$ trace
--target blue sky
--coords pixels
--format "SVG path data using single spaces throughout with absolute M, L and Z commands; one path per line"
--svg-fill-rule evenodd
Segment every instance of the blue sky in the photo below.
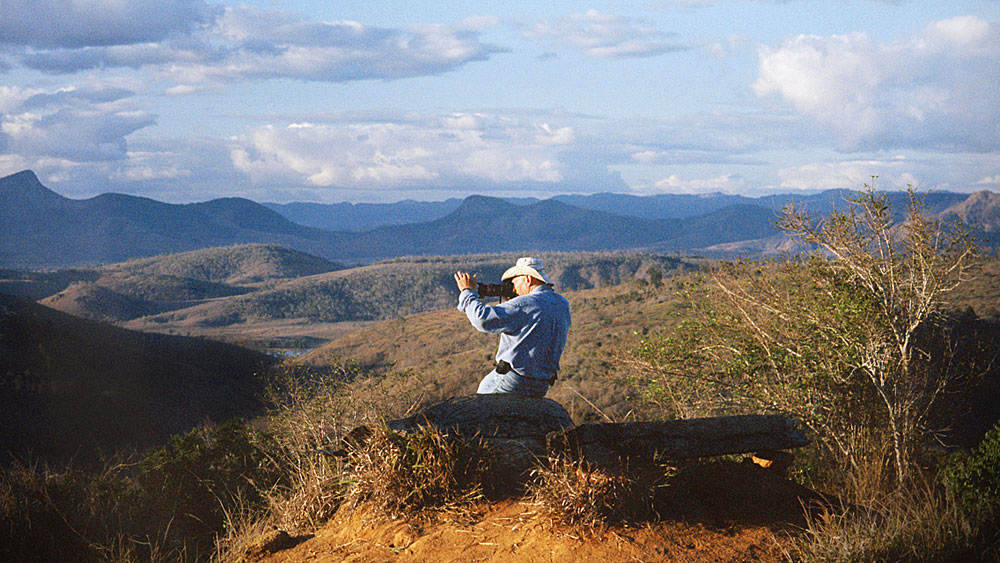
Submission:
M 647 2 L 346 2 L 313 0 L 230 3 L 183 0 L 0 0 L 0 176 L 32 168 L 47 186 L 74 199 L 114 191 L 181 203 L 235 195 L 260 201 L 377 202 L 442 199 L 473 194 L 545 197 L 562 193 L 731 193 L 757 195 L 861 186 L 877 175 L 877 187 L 1000 192 L 1000 1 L 816 0 L 651 0 Z

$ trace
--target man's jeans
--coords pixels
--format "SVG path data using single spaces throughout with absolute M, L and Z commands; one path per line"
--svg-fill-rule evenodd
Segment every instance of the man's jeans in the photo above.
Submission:
M 549 388 L 548 384 L 540 380 L 523 377 L 511 372 L 500 374 L 494 370 L 485 376 L 478 387 L 477 394 L 509 393 L 532 397 L 543 397 Z

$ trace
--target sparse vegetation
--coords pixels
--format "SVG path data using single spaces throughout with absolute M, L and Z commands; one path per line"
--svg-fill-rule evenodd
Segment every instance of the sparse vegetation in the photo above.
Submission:
M 591 468 L 586 462 L 562 456 L 553 456 L 533 471 L 533 479 L 530 485 L 530 493 L 547 514 L 562 525 L 590 527 L 630 522 L 651 517 L 656 489 L 666 485 L 669 473 L 665 467 L 659 470 L 646 468 L 643 472 L 633 473 L 624 468 L 617 471 L 600 468 Z
M 870 355 L 894 346 L 882 336 L 895 325 L 882 298 L 859 289 L 857 277 L 825 257 L 768 262 L 732 261 L 702 272 L 673 257 L 620 253 L 543 255 L 561 290 L 573 289 L 574 330 L 558 382 L 548 395 L 564 404 L 577 422 L 648 416 L 691 416 L 736 411 L 782 411 L 804 420 L 816 432 L 817 448 L 802 450 L 792 470 L 794 479 L 839 498 L 809 512 L 793 511 L 807 519 L 783 541 L 786 557 L 796 561 L 959 560 L 996 553 L 998 430 L 994 429 L 976 450 L 947 457 L 926 446 L 942 421 L 957 424 L 976 375 L 992 366 L 978 354 L 997 350 L 988 340 L 990 302 L 976 300 L 997 288 L 995 262 L 975 262 L 983 277 L 959 288 L 947 305 L 939 293 L 912 317 L 906 370 Z M 441 258 L 404 258 L 307 279 L 265 282 L 246 295 L 226 297 L 239 319 L 256 315 L 385 319 L 302 361 L 286 361 L 267 373 L 266 414 L 254 419 L 202 426 L 144 454 L 122 455 L 98 468 L 17 463 L 0 471 L 0 559 L 104 561 L 239 561 L 273 543 L 287 545 L 321 527 L 343 506 L 363 506 L 366 514 L 389 519 L 491 498 L 489 454 L 478 441 L 457 439 L 430 429 L 406 436 L 384 429 L 383 420 L 403 416 L 422 403 L 472 391 L 495 348 L 495 340 L 470 334 L 454 313 L 452 272 L 460 266 L 477 271 L 483 279 L 499 276 L 514 254 Z M 679 481 L 665 471 L 615 472 L 556 457 L 538 466 L 527 497 L 548 518 L 567 527 L 592 529 L 688 518 L 725 530 L 769 496 L 766 486 L 744 503 L 728 490 L 719 506 L 702 503 L 705 484 L 727 469 L 758 486 L 782 480 L 755 466 L 731 462 L 686 466 Z M 315 452 L 339 447 L 342 437 L 362 423 L 376 431 L 345 459 Z M 867 367 L 884 365 L 896 382 L 888 401 Z M 194 275 L 146 271 L 154 262 L 130 265 L 128 276 Z M 931 263 L 927 261 L 884 272 L 897 281 Z M 634 347 L 645 371 L 621 362 L 622 352 Z M 221 265 L 211 284 L 234 284 L 232 271 Z M 839 227 L 850 227 L 865 214 L 841 216 Z M 398 315 L 427 308 L 442 309 L 402 320 Z M 915 230 L 910 238 L 923 245 L 928 239 Z M 718 522 L 705 515 L 712 510 L 724 515 Z M 630 372 L 638 389 L 624 383 Z M 900 255 L 882 265 L 897 267 Z
M 968 278 L 975 251 L 966 233 L 937 224 L 925 215 L 914 193 L 903 223 L 895 224 L 884 196 L 870 188 L 849 201 L 849 211 L 836 213 L 817 223 L 793 207 L 787 207 L 778 227 L 821 251 L 807 257 L 793 256 L 776 261 L 725 262 L 684 286 L 679 296 L 688 308 L 677 327 L 644 340 L 634 354 L 645 375 L 639 380 L 647 398 L 659 405 L 666 416 L 691 416 L 724 412 L 783 412 L 801 419 L 813 432 L 819 447 L 808 452 L 799 474 L 806 482 L 840 496 L 850 504 L 812 519 L 795 556 L 811 560 L 934 560 L 968 548 L 982 523 L 982 505 L 969 512 L 933 484 L 939 467 L 928 448 L 939 429 L 934 423 L 954 424 L 943 412 L 955 412 L 961 392 L 973 389 L 994 364 L 996 346 L 985 333 L 963 333 L 961 316 L 947 311 L 945 297 Z
M 990 516 L 984 507 L 971 513 L 949 499 L 930 483 L 893 491 L 858 505 L 825 507 L 815 514 L 809 514 L 804 532 L 796 537 L 787 555 L 793 561 L 842 563 L 898 561 L 928 562 L 994 560 L 999 553 L 988 532 L 993 526 L 987 524 Z

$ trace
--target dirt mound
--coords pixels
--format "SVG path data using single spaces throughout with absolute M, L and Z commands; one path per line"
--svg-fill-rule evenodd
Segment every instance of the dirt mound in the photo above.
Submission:
M 654 492 L 655 516 L 644 521 L 611 525 L 603 528 L 571 528 L 553 521 L 540 504 L 524 498 L 488 503 L 460 511 L 401 520 L 382 520 L 362 507 L 342 507 L 333 520 L 313 536 L 301 538 L 296 546 L 260 559 L 268 563 L 364 561 L 371 562 L 462 561 L 678 561 L 693 562 L 744 561 L 780 561 L 789 536 L 804 524 L 804 507 L 821 500 L 817 494 L 772 471 L 759 467 L 748 461 L 741 463 L 729 461 L 693 462 L 677 468 L 668 485 Z

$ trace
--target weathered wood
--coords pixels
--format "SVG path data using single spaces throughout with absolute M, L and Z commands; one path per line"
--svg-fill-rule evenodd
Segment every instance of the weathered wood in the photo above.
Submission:
M 570 429 L 551 432 L 546 436 L 550 453 L 564 453 L 583 459 L 596 466 L 609 466 L 625 463 L 660 461 L 752 452 L 763 450 L 780 450 L 801 447 L 809 442 L 798 429 L 796 421 L 780 415 L 739 415 L 722 417 L 644 422 L 582 424 Z

